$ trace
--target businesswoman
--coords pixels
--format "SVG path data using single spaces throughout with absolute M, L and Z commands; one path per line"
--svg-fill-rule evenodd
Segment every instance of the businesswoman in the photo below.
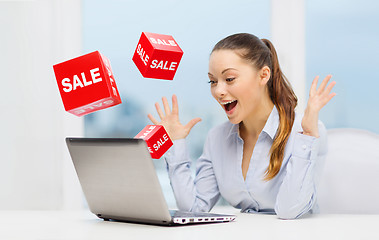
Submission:
M 326 129 L 318 119 L 319 110 L 335 96 L 331 91 L 336 82 L 329 83 L 330 75 L 323 80 L 318 88 L 318 76 L 313 81 L 310 90 L 308 103 L 303 116 L 295 113 L 297 99 L 289 83 L 281 71 L 275 49 L 268 39 L 260 39 L 253 35 L 243 33 L 229 36 L 223 39 L 215 45 L 210 56 L 208 76 L 212 95 L 224 110 L 229 120 L 209 131 L 202 154 L 196 163 L 196 176 L 193 180 L 190 168 L 190 161 L 185 139 L 194 125 L 199 122 L 200 118 L 192 119 L 186 126 L 180 123 L 177 97 L 173 94 L 171 111 L 167 99 L 163 97 L 164 113 L 157 102 L 155 105 L 161 121 L 156 120 L 151 114 L 147 115 L 153 123 L 163 125 L 174 143 L 173 147 L 165 154 L 169 176 L 179 210 L 194 211 L 210 211 L 221 195 L 229 203 L 243 212 L 262 213 L 272 213 L 283 219 L 292 219 L 317 211 L 317 182 L 327 151 Z

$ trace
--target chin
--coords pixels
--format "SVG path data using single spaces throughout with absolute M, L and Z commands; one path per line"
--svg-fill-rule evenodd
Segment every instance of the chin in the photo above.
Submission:
M 233 124 L 238 124 L 242 122 L 243 121 L 234 117 L 231 117 L 227 116 L 229 121 Z

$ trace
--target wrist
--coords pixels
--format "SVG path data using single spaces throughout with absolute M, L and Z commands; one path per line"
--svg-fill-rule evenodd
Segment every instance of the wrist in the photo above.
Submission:
M 319 138 L 319 134 L 318 133 L 306 132 L 302 132 L 302 134 L 309 136 L 316 137 L 314 138 Z
M 318 128 L 318 111 L 313 111 L 312 109 L 308 108 L 307 108 L 304 113 L 304 115 L 302 121 L 302 126 L 303 130 L 302 134 L 315 137 L 317 138 L 319 137 Z

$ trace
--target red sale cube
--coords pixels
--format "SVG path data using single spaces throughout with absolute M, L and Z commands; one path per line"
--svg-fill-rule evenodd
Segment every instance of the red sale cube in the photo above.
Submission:
M 152 158 L 154 159 L 158 159 L 162 157 L 162 156 L 173 144 L 166 131 L 162 125 L 147 125 L 146 127 L 135 136 L 135 138 L 140 138 L 145 140 Z
M 175 74 L 183 54 L 183 52 L 172 36 L 168 35 L 158 34 L 153 33 L 143 32 L 138 42 L 136 50 L 132 59 L 141 73 L 145 78 L 153 78 L 158 79 L 173 80 Z
M 91 53 L 57 64 L 53 66 L 58 86 L 64 106 L 66 111 L 77 116 L 82 116 L 93 112 L 99 110 L 113 106 L 121 103 L 121 100 L 112 71 L 109 60 L 97 51 Z

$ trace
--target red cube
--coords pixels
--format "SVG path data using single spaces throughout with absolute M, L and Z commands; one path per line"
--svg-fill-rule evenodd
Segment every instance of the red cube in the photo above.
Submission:
M 183 54 L 183 52 L 172 36 L 168 35 L 159 34 L 143 32 L 138 42 L 136 50 L 132 59 L 141 73 L 145 78 L 153 78 L 158 79 L 173 80 L 175 74 Z
M 158 159 L 162 157 L 162 156 L 173 144 L 166 131 L 162 125 L 147 125 L 146 127 L 135 136 L 135 138 L 140 138 L 145 140 L 152 158 L 154 159 Z
M 77 116 L 82 116 L 93 112 L 99 110 L 113 106 L 121 103 L 121 100 L 112 71 L 109 60 L 99 52 L 97 51 L 57 64 L 53 66 L 58 86 L 64 106 L 66 111 Z

